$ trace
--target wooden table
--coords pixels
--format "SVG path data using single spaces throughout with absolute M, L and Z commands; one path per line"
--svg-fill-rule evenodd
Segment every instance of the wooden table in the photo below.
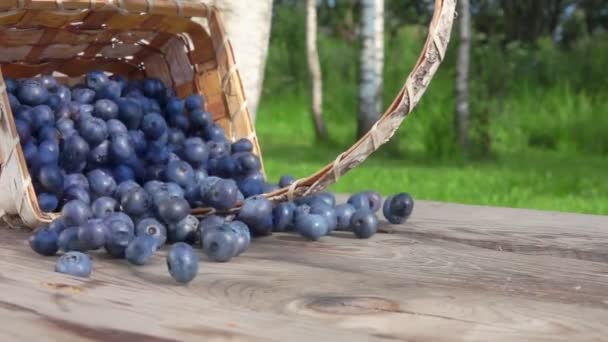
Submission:
M 337 234 L 317 242 L 304 242 L 298 236 L 280 234 L 257 240 L 245 255 L 227 264 L 203 262 L 197 279 L 188 286 L 177 286 L 167 274 L 163 252 L 148 266 L 137 268 L 100 256 L 94 256 L 94 274 L 87 281 L 53 273 L 54 259 L 38 257 L 29 250 L 26 233 L 0 228 L 0 341 L 84 340 L 101 341 L 385 341 L 399 340 L 420 341 L 608 341 L 608 217 L 435 203 L 419 201 L 411 219 L 404 225 L 387 227 L 391 234 L 379 234 L 369 240 L 355 240 L 348 234 Z

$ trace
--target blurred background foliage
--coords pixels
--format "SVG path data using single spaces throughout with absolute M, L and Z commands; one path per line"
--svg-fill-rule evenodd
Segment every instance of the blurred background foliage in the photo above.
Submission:
M 495 205 L 608 214 L 608 1 L 592 0 L 471 0 L 473 31 L 470 79 L 470 148 L 465 153 L 458 146 L 454 130 L 456 58 L 458 43 L 457 24 L 447 57 L 421 103 L 391 141 L 361 166 L 342 178 L 332 190 L 349 192 L 375 187 L 385 194 L 397 191 L 409 191 L 415 198 L 487 205 Z M 303 0 L 275 0 L 271 38 L 263 94 L 256 125 L 262 146 L 267 171 L 272 180 L 286 173 L 304 177 L 330 161 L 355 141 L 356 128 L 359 50 L 359 5 L 357 0 L 319 0 L 319 51 L 323 73 L 323 108 L 330 138 L 328 142 L 316 142 L 310 112 L 310 99 L 305 40 L 305 8 Z M 406 76 L 417 59 L 425 39 L 433 5 L 429 0 L 385 0 L 385 31 L 384 102 L 386 108 L 403 84 Z

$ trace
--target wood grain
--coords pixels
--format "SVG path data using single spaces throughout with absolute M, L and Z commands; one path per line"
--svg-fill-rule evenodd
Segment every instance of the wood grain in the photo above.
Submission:
M 382 227 L 389 234 L 379 234 L 368 240 L 356 240 L 346 233 L 337 233 L 318 242 L 306 242 L 294 235 L 280 234 L 257 240 L 246 254 L 227 265 L 203 261 L 199 277 L 188 286 L 176 285 L 167 274 L 162 251 L 151 265 L 138 268 L 94 253 L 94 274 L 87 280 L 72 278 L 52 272 L 55 259 L 38 257 L 29 250 L 26 233 L 0 228 L 0 340 L 21 341 L 138 341 L 392 341 L 606 341 L 608 314 L 608 217 L 436 203 L 419 201 L 411 219 L 404 225 Z

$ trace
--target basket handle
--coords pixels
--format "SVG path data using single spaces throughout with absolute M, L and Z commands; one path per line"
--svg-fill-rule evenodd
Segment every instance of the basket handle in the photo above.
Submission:
M 293 200 L 295 198 L 309 195 L 321 191 L 338 180 L 341 176 L 361 163 L 382 145 L 389 141 L 406 117 L 419 102 L 444 58 L 449 41 L 455 16 L 456 0 L 435 0 L 434 11 L 426 42 L 415 66 L 407 78 L 403 87 L 387 110 L 366 134 L 333 161 L 312 175 L 298 180 L 288 187 L 282 188 L 266 196 L 275 201 Z

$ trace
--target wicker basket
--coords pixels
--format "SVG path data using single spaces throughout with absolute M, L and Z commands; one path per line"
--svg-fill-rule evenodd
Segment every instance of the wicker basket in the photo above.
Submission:
M 242 85 L 232 50 L 218 11 L 198 1 L 159 0 L 0 0 L 0 128 L 2 135 L 0 142 L 1 171 L 0 188 L 4 192 L 0 199 L 0 217 L 10 225 L 33 227 L 53 219 L 58 214 L 41 212 L 20 144 L 2 75 L 13 77 L 32 77 L 40 74 L 56 72 L 63 74 L 67 83 L 95 68 L 133 78 L 146 76 L 157 77 L 175 88 L 178 96 L 184 97 L 193 93 L 201 93 L 207 100 L 207 109 L 224 129 L 230 140 L 249 138 L 253 143 L 255 153 L 261 158 L 260 148 L 248 112 Z M 445 54 L 454 17 L 455 0 L 436 0 L 434 16 L 430 26 L 428 38 L 421 55 L 405 85 L 389 108 L 368 134 L 328 165 L 309 177 L 297 181 L 288 187 L 266 195 L 274 201 L 289 200 L 322 190 L 363 161 L 391 137 L 405 117 L 419 101 Z M 208 29 L 193 21 L 192 17 L 206 18 Z M 203 215 L 213 210 L 208 208 L 196 208 L 192 212 Z

